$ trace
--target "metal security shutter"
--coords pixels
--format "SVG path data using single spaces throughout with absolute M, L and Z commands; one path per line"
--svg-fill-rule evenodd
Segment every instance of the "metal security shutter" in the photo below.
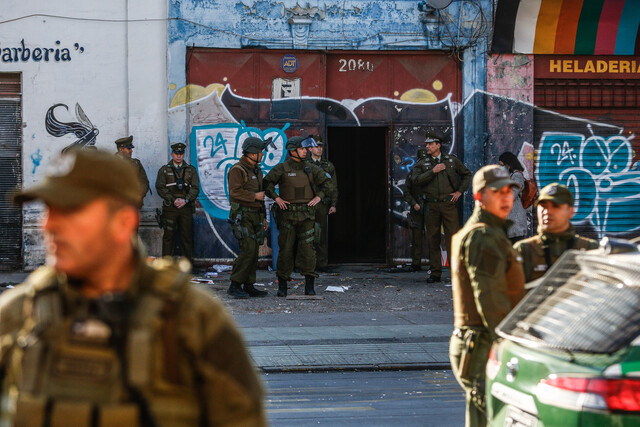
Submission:
M 20 269 L 22 265 L 22 210 L 14 206 L 8 197 L 16 188 L 21 187 L 22 183 L 21 128 L 22 119 L 21 108 L 21 93 L 20 74 L 14 73 L 0 73 L 0 270 L 8 271 Z
M 534 103 L 537 107 L 534 114 L 534 132 L 537 160 L 536 176 L 540 185 L 556 181 L 569 185 L 576 195 L 576 214 L 573 222 L 581 233 L 597 238 L 608 236 L 631 238 L 640 235 L 640 171 L 638 167 L 638 155 L 640 148 L 640 79 L 535 79 Z

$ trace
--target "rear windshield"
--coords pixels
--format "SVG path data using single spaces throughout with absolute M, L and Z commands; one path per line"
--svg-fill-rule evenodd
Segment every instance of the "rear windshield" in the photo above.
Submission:
M 640 264 L 638 260 L 640 254 L 606 255 L 602 252 L 591 252 L 567 251 L 550 270 L 540 285 L 530 292 L 526 297 L 502 322 L 496 330 L 500 336 L 528 345 L 576 352 L 599 353 L 613 353 L 630 344 L 640 332 Z

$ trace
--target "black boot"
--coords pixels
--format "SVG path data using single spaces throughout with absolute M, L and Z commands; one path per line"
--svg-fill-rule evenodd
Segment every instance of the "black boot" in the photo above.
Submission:
M 244 284 L 243 287 L 244 292 L 245 292 L 251 297 L 263 297 L 269 294 L 265 291 L 259 290 L 254 287 L 253 284 Z
M 287 281 L 281 278 L 278 278 L 278 289 L 277 296 L 280 297 L 286 297 L 287 295 Z
M 305 295 L 316 295 L 314 288 L 315 277 L 313 276 L 305 276 Z
M 249 298 L 249 294 L 242 290 L 241 286 L 239 283 L 235 282 L 232 281 L 230 286 L 227 292 L 230 295 L 234 298 L 239 299 L 244 299 Z

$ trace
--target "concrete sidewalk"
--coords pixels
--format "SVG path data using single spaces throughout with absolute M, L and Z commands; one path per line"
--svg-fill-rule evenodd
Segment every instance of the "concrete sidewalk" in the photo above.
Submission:
M 234 316 L 242 329 L 254 363 L 265 372 L 290 371 L 401 369 L 449 369 L 448 345 L 453 323 L 452 312 L 412 312 L 366 312 L 287 314 L 238 314 Z

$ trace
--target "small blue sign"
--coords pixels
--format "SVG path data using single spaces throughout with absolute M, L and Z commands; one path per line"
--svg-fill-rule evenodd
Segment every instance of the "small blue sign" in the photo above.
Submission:
M 296 71 L 298 67 L 298 61 L 295 55 L 291 54 L 286 54 L 282 57 L 281 62 L 281 67 L 284 72 L 288 73 L 292 73 Z

